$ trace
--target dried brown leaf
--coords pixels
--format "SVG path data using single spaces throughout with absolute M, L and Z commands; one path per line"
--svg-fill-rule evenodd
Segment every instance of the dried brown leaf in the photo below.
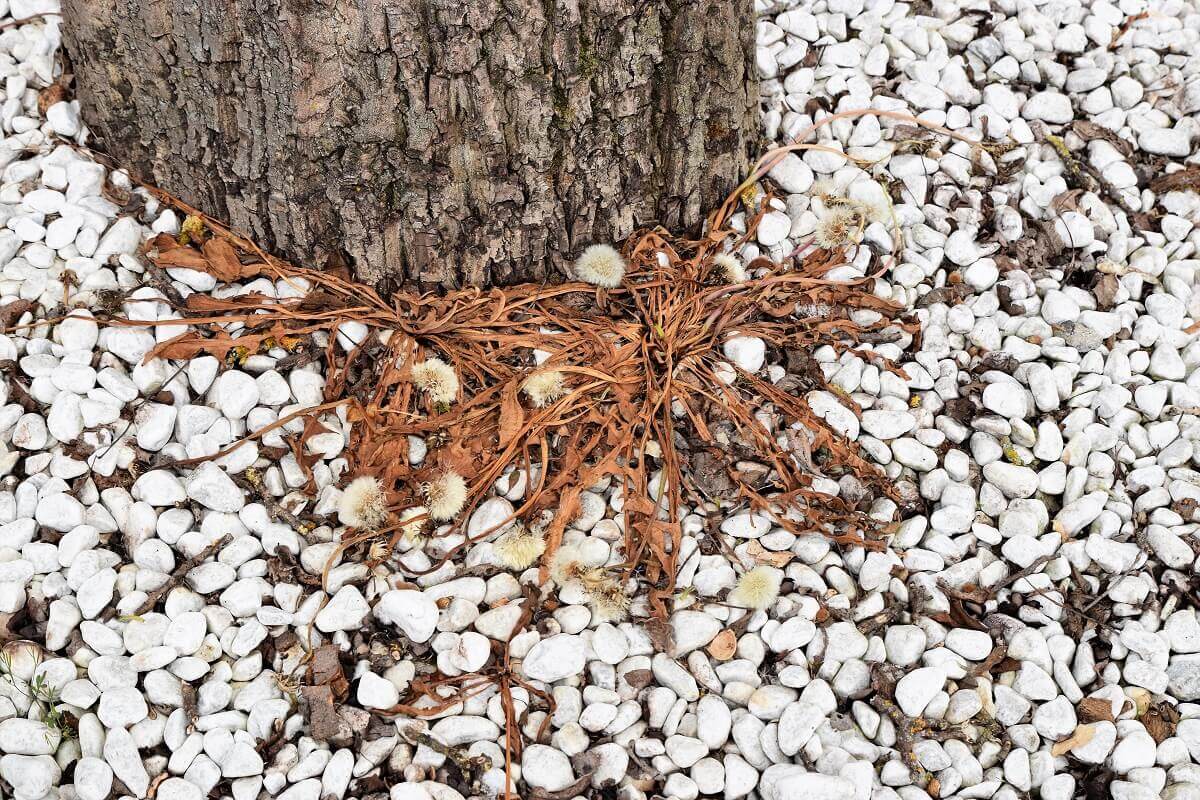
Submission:
M 501 398 L 499 425 L 499 446 L 504 449 L 518 436 L 524 425 L 524 410 L 519 399 L 516 384 L 507 386 Z
M 646 622 L 646 628 L 655 651 L 666 653 L 671 651 L 674 646 L 673 631 L 669 622 L 663 619 L 653 618 Z
M 974 291 L 969 284 L 962 283 L 946 286 L 931 290 L 916 301 L 913 308 L 923 308 L 934 304 L 941 303 L 951 306 L 955 306 Z
M 1097 140 L 1103 140 L 1108 142 L 1123 155 L 1127 157 L 1131 155 L 1133 151 L 1132 145 L 1112 130 L 1091 121 L 1079 119 L 1074 121 L 1071 126 L 1078 135 L 1086 141 Z
M 330 687 L 335 698 L 340 701 L 345 699 L 348 694 L 349 685 L 341 665 L 338 648 L 334 645 L 324 645 L 314 650 L 309 666 L 308 675 L 308 684 L 313 685 L 326 685 Z
M 6 331 L 11 327 L 15 325 L 22 315 L 34 307 L 34 302 L 27 300 L 19 299 L 0 307 L 0 332 Z
M 1079 202 L 1084 194 L 1083 189 L 1070 189 L 1059 194 L 1052 199 L 1051 207 L 1055 210 L 1060 213 L 1067 211 L 1077 211 L 1079 208 Z
M 222 239 L 214 237 L 205 242 L 202 247 L 202 251 L 208 262 L 205 271 L 223 282 L 230 283 L 249 276 L 243 275 L 243 267 L 232 245 Z
M 1120 286 L 1117 276 L 1110 274 L 1103 274 L 1096 283 L 1093 289 L 1097 302 L 1098 307 L 1103 310 L 1111 309 L 1114 305 Z
M 720 632 L 709 644 L 706 649 L 711 656 L 720 661 L 724 661 L 732 658 L 736 651 L 737 643 L 737 638 L 732 630 L 727 629 Z
M 66 100 L 67 92 L 65 81 L 61 78 L 38 92 L 38 106 L 40 114 L 44 117 L 49 108 L 59 102 Z
M 149 257 L 156 265 L 165 269 L 174 268 L 183 268 L 206 272 L 207 260 L 202 252 L 193 248 L 181 245 L 172 237 L 166 234 L 159 234 L 147 243 L 146 250 Z
M 1052 746 L 1051 751 L 1052 755 L 1056 757 L 1063 755 L 1076 747 L 1084 746 L 1094 738 L 1095 732 L 1095 724 L 1082 724 L 1077 726 L 1071 736 L 1058 742 Z
M 1083 722 L 1115 721 L 1112 711 L 1112 703 L 1107 699 L 1096 697 L 1086 697 L 1080 701 L 1077 707 L 1078 718 Z
M 786 551 L 768 551 L 756 540 L 752 540 L 747 547 L 747 553 L 756 563 L 781 568 L 785 567 L 793 559 L 793 553 Z
M 1180 719 L 1180 712 L 1166 700 L 1151 704 L 1141 718 L 1142 722 L 1146 729 L 1158 744 L 1175 735 L 1177 725 Z
M 337 708 L 334 702 L 332 689 L 327 685 L 305 686 L 300 688 L 301 697 L 306 701 L 310 735 L 318 741 L 327 741 L 344 735 L 348 730 L 348 725 L 337 712 Z
M 1150 181 L 1149 188 L 1156 193 L 1160 194 L 1173 191 L 1187 191 L 1200 192 L 1200 167 L 1193 166 L 1160 176 Z
M 648 685 L 653 679 L 653 672 L 648 669 L 635 669 L 624 673 L 624 680 L 632 687 L 636 689 L 641 689 Z

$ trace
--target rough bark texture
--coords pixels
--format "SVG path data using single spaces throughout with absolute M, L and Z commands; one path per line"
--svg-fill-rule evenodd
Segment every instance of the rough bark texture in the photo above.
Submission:
M 560 278 L 570 260 L 589 242 L 621 240 L 639 226 L 659 222 L 675 232 L 693 232 L 736 182 L 757 134 L 757 80 L 753 64 L 753 3 L 745 0 L 65 0 L 64 33 L 83 109 L 101 148 L 136 173 L 292 258 L 309 265 L 341 253 L 362 279 L 448 286 L 501 284 Z

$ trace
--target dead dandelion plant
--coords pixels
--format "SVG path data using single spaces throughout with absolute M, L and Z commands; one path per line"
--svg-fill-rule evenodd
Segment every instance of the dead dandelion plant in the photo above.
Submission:
M 299 420 L 304 430 L 284 434 L 297 452 L 323 428 L 319 418 L 342 405 L 351 425 L 350 470 L 375 476 L 396 508 L 425 507 L 427 519 L 447 523 L 437 535 L 458 537 L 424 572 L 431 572 L 496 531 L 466 536 L 466 520 L 501 475 L 515 467 L 534 477 L 512 516 L 521 520 L 548 510 L 553 518 L 544 530 L 543 580 L 586 486 L 609 479 L 624 495 L 623 564 L 613 569 L 617 587 L 645 597 L 647 612 L 661 620 L 671 612 L 683 516 L 696 507 L 750 507 L 795 534 L 818 531 L 844 546 L 880 547 L 880 526 L 859 506 L 814 490 L 814 480 L 852 474 L 877 496 L 899 500 L 894 486 L 848 441 L 811 412 L 806 394 L 830 388 L 809 353 L 825 345 L 840 355 L 864 343 L 895 342 L 918 332 L 916 321 L 897 318 L 900 308 L 874 295 L 871 277 L 845 282 L 827 280 L 827 272 L 847 262 L 846 248 L 810 249 L 791 260 L 787 271 L 763 258 L 742 267 L 743 275 L 765 271 L 765 277 L 740 281 L 732 263 L 720 257 L 752 237 L 766 203 L 755 203 L 743 234 L 731 233 L 726 221 L 781 153 L 824 147 L 804 142 L 771 152 L 713 217 L 706 239 L 677 240 L 660 230 L 638 232 L 619 253 L 608 246 L 588 250 L 573 267 L 577 277 L 608 289 L 603 305 L 589 300 L 579 283 L 464 290 L 441 295 L 402 291 L 387 299 L 334 273 L 302 269 L 281 262 L 202 214 L 211 242 L 222 242 L 234 257 L 220 268 L 241 278 L 264 273 L 307 288 L 302 298 L 278 300 L 257 294 L 218 299 L 193 294 L 179 305 L 190 330 L 157 346 L 149 356 L 179 360 L 207 352 L 221 359 L 237 347 L 254 354 L 284 340 L 304 342 L 296 352 L 325 356 L 326 402 L 282 418 L 254 433 L 255 438 Z M 720 379 L 721 344 L 731 331 L 765 340 L 772 352 L 798 369 L 777 384 L 744 372 L 731 385 Z M 157 236 L 146 256 L 157 265 L 219 271 L 206 249 Z M 363 553 L 370 536 L 389 535 L 396 544 L 423 523 L 407 518 L 386 518 L 380 531 L 360 531 L 344 538 L 337 551 Z M 339 324 L 357 320 L 373 331 L 350 353 L 315 344 L 314 333 L 333 343 Z M 525 384 L 539 372 L 534 350 L 551 353 L 562 378 L 530 393 Z M 448 473 L 466 477 L 448 504 L 422 490 Z M 870 114 L 931 127 L 906 115 L 864 109 L 821 118 L 806 134 L 835 120 Z M 903 374 L 896 363 L 868 349 L 859 352 L 879 369 Z M 423 462 L 410 463 L 410 442 L 418 438 L 429 448 Z M 878 321 L 862 325 L 849 318 L 854 310 L 877 311 Z M 652 497 L 650 477 L 661 472 L 664 497 Z M 765 407 L 772 409 L 775 434 L 755 416 Z M 765 467 L 749 477 L 737 464 L 747 459 Z M 155 195 L 189 214 L 200 213 L 159 192 Z M 854 413 L 859 410 L 849 396 L 831 392 Z M 111 320 L 112 324 L 146 325 L 139 321 Z
M 664 619 L 671 611 L 683 516 L 698 505 L 749 506 L 796 534 L 818 530 L 843 545 L 880 547 L 872 532 L 880 527 L 861 509 L 811 488 L 814 479 L 852 473 L 880 497 L 895 497 L 895 489 L 849 442 L 812 413 L 804 396 L 827 386 L 818 367 L 801 383 L 770 383 L 755 374 L 741 374 L 732 385 L 720 379 L 721 344 L 731 331 L 764 339 L 776 352 L 802 359 L 822 344 L 842 353 L 865 339 L 890 342 L 915 331 L 917 323 L 896 319 L 897 307 L 871 293 L 870 279 L 846 283 L 825 280 L 825 273 L 845 262 L 845 252 L 814 250 L 796 260 L 796 268 L 737 283 L 712 283 L 715 257 L 728 251 L 728 232 L 697 241 L 676 241 L 660 231 L 641 232 L 626 248 L 624 283 L 608 292 L 604 307 L 581 301 L 579 283 L 468 290 L 442 296 L 401 292 L 386 302 L 371 289 L 323 272 L 290 268 L 312 288 L 304 299 L 277 301 L 257 294 L 220 300 L 189 298 L 182 310 L 195 314 L 190 331 L 158 346 L 152 356 L 178 358 L 243 346 L 252 352 L 283 337 L 305 337 L 354 319 L 377 331 L 351 353 L 325 347 L 328 403 L 294 413 L 254 433 L 255 438 L 300 418 L 304 431 L 289 435 L 294 448 L 324 429 L 319 416 L 343 404 L 351 425 L 350 469 L 376 477 L 396 508 L 426 507 L 428 520 L 447 524 L 439 534 L 460 538 L 428 567 L 430 572 L 496 531 L 465 537 L 467 518 L 498 478 L 515 467 L 534 477 L 513 517 L 523 520 L 548 510 L 553 518 L 544 529 L 545 554 L 553 555 L 586 487 L 609 478 L 625 497 L 620 587 L 633 578 L 650 614 Z M 761 479 L 743 480 L 737 463 L 752 452 L 766 469 Z M 413 523 L 393 519 L 380 531 L 398 543 L 412 532 Z M 422 439 L 429 449 L 422 463 L 409 463 L 410 437 Z M 720 496 L 694 477 L 698 471 L 722 476 Z M 849 318 L 855 308 L 879 312 L 879 321 L 860 325 Z M 767 404 L 777 422 L 775 436 L 755 416 Z M 342 541 L 339 553 L 367 542 L 365 530 Z M 540 371 L 533 351 L 552 352 L 555 366 Z M 896 363 L 864 351 L 879 369 L 900 373 Z M 806 431 L 801 450 L 788 442 L 793 427 Z M 652 497 L 651 476 L 662 473 L 663 497 Z M 452 486 L 435 483 L 450 473 L 464 477 Z M 226 332 L 230 322 L 243 323 L 236 339 Z M 797 317 L 796 308 L 829 311 Z M 764 258 L 747 268 L 773 268 Z M 620 601 L 601 604 L 619 614 Z M 848 395 L 838 399 L 857 412 Z

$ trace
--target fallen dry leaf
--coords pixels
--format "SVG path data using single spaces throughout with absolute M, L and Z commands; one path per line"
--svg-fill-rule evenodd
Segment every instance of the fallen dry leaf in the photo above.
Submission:
M 662 619 L 652 618 L 646 624 L 646 628 L 652 644 L 656 652 L 668 652 L 673 648 L 674 644 L 673 632 L 669 622 Z
M 1176 730 L 1180 717 L 1179 711 L 1165 700 L 1151 705 L 1141 719 L 1147 731 L 1158 744 L 1175 735 Z
M 793 554 L 789 552 L 776 552 L 767 550 L 756 540 L 752 540 L 747 548 L 747 552 L 754 560 L 758 564 L 773 566 L 779 568 L 785 567 L 793 559 Z
M 1052 755 L 1056 757 L 1060 756 L 1077 747 L 1081 747 L 1091 741 L 1095 734 L 1095 724 L 1080 724 L 1075 730 L 1069 738 L 1060 741 L 1053 745 L 1051 751 Z
M 1094 697 L 1087 697 L 1079 702 L 1077 709 L 1079 719 L 1086 723 L 1100 721 L 1114 721 L 1111 702 L 1107 699 Z
M 1102 309 L 1109 309 L 1114 306 L 1116 297 L 1120 287 L 1119 280 L 1116 275 L 1104 274 L 1096 283 L 1093 289 L 1097 302 L 1098 307 Z
M 720 632 L 708 645 L 707 650 L 711 656 L 718 660 L 723 661 L 730 659 L 735 653 L 737 644 L 737 640 L 736 636 L 732 630 L 727 629 Z
M 49 108 L 57 103 L 67 100 L 67 94 L 66 83 L 70 76 L 64 76 L 57 81 L 42 89 L 38 94 L 38 106 L 40 114 L 44 116 Z
M 9 328 L 15 325 L 21 316 L 35 306 L 32 301 L 19 299 L 0 307 L 0 331 L 5 331 Z
M 509 386 L 502 395 L 498 429 L 499 445 L 504 448 L 518 436 L 524 424 L 524 410 L 518 398 L 516 386 Z

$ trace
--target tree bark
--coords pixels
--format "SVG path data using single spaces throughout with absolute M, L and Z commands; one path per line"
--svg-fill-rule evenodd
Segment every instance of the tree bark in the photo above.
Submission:
M 297 262 L 313 266 L 340 256 L 366 281 L 382 285 L 485 286 L 560 279 L 583 246 L 623 239 L 640 226 L 658 223 L 677 233 L 692 233 L 735 185 L 757 140 L 757 82 L 753 59 L 753 4 L 748 0 L 65 0 L 64 35 L 84 113 L 100 147 L 123 166 Z

